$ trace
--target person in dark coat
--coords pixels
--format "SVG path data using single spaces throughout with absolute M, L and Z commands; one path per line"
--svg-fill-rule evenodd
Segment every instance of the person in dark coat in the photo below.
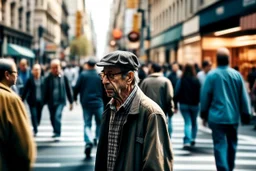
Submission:
M 66 104 L 66 95 L 68 98 L 68 100 L 70 104 L 69 109 L 72 110 L 73 108 L 73 93 L 71 87 L 67 78 L 62 72 L 61 69 L 61 64 L 59 60 L 54 58 L 51 62 L 51 72 L 45 79 L 45 92 L 44 90 L 45 98 L 44 97 L 45 101 L 46 104 L 47 102 L 50 113 L 50 118 L 53 129 L 53 138 L 57 138 L 58 139 L 61 135 L 61 123 L 62 113 L 63 109 Z
M 23 93 L 22 96 L 22 101 L 27 100 L 30 110 L 32 124 L 33 126 L 34 135 L 35 137 L 38 131 L 38 128 L 37 128 L 40 123 L 41 119 L 43 104 L 44 98 L 43 100 L 44 94 L 43 92 L 44 88 L 44 82 L 42 77 L 41 76 L 41 68 L 39 64 L 35 64 L 33 67 L 31 76 L 27 81 L 24 87 Z
M 104 109 L 103 94 L 103 86 L 101 82 L 101 79 L 97 72 L 95 68 L 96 63 L 96 59 L 89 59 L 85 64 L 86 71 L 85 69 L 80 75 L 76 84 L 74 88 L 74 96 L 75 102 L 77 99 L 77 95 L 80 94 L 80 100 L 82 107 L 83 111 L 84 127 L 84 140 L 86 144 L 85 149 L 85 153 L 87 158 L 89 158 L 91 154 L 91 150 L 93 146 L 93 142 L 96 145 L 99 137 L 100 129 L 102 114 Z M 96 130 L 94 140 L 92 138 L 91 134 L 92 120 L 92 116 L 95 116 L 96 126 Z

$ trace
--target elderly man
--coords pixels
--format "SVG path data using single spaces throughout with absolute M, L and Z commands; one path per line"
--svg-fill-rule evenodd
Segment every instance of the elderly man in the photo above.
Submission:
M 218 171 L 232 171 L 235 166 L 235 157 L 237 148 L 238 136 L 238 127 L 240 117 L 243 123 L 248 123 L 250 118 L 251 110 L 248 95 L 244 83 L 243 79 L 239 72 L 229 67 L 229 62 L 230 54 L 228 49 L 224 48 L 220 48 L 217 52 L 217 63 L 218 67 L 208 73 L 202 90 L 201 97 L 201 117 L 205 126 L 207 121 L 212 131 L 212 135 L 214 146 L 215 163 Z
M 17 86 L 20 96 L 23 94 L 24 87 L 27 81 L 30 77 L 31 75 L 31 71 L 28 65 L 28 61 L 27 60 L 23 58 L 23 60 L 22 58 L 19 64 L 19 72 Z
M 139 65 L 138 59 L 133 53 L 122 51 L 116 51 L 104 56 L 98 64 L 96 65 L 104 67 L 100 75 L 107 95 L 112 98 L 102 116 L 102 122 L 98 148 L 96 156 L 96 160 L 95 171 L 142 171 L 144 170 L 167 171 L 173 170 L 173 156 L 170 138 L 168 134 L 166 116 L 160 107 L 143 93 L 138 86 L 138 72 L 137 72 Z
M 32 163 L 34 162 L 35 158 L 36 151 L 28 119 L 26 112 L 25 107 L 17 94 L 12 91 L 10 87 L 16 83 L 17 77 L 18 75 L 16 66 L 14 62 L 8 59 L 0 59 L 0 171 L 11 171 L 22 170 L 27 171 L 32 170 Z
M 61 135 L 61 121 L 62 113 L 63 109 L 66 104 L 66 96 L 67 96 L 70 103 L 70 110 L 74 109 L 73 108 L 73 96 L 71 87 L 68 80 L 66 76 L 62 74 L 60 61 L 57 59 L 53 59 L 50 66 L 51 68 L 51 72 L 45 79 L 45 93 L 44 91 L 45 98 L 45 103 L 48 103 L 48 107 L 50 112 L 50 118 L 53 129 L 53 136 L 51 137 L 58 139 Z

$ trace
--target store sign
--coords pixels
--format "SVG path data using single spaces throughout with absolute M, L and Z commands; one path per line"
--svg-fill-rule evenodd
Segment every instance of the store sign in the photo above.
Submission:
M 200 32 L 199 31 L 199 16 L 196 16 L 194 17 L 183 24 L 182 31 L 182 36 L 188 36 L 192 34 Z
M 130 42 L 137 42 L 140 38 L 140 34 L 139 33 L 135 31 L 131 31 L 128 35 L 128 38 Z
M 243 6 L 246 7 L 251 5 L 256 4 L 256 0 L 243 0 Z

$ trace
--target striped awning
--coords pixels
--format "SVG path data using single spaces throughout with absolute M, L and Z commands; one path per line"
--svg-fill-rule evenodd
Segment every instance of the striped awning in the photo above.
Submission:
M 254 14 L 247 15 L 240 18 L 240 26 L 242 30 L 255 30 L 256 28 L 256 13 L 252 13 Z

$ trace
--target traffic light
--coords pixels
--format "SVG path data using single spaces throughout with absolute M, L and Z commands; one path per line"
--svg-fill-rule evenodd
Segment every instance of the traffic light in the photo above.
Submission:
M 76 26 L 75 33 L 76 37 L 79 37 L 81 35 L 82 29 L 82 15 L 81 11 L 77 11 L 76 14 Z
M 132 8 L 133 9 L 138 7 L 139 1 L 140 0 L 126 0 L 126 4 L 127 8 Z

